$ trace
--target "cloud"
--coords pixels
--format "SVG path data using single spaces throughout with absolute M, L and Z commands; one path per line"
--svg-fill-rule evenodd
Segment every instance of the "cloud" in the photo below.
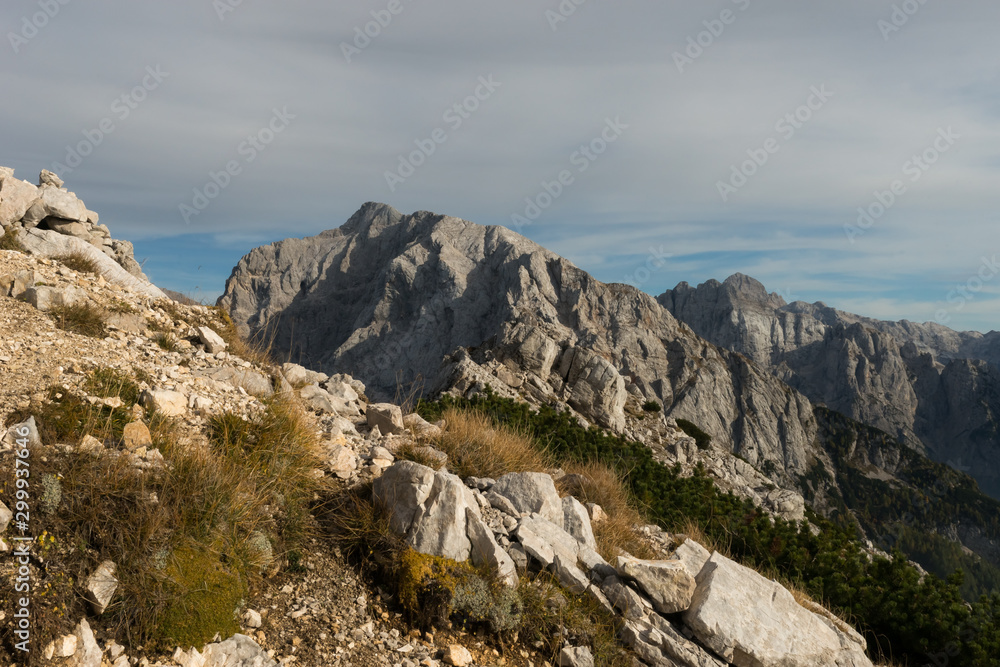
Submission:
M 891 21 L 892 2 L 776 3 L 748 0 L 696 3 L 587 2 L 556 25 L 545 15 L 560 3 L 402 2 L 402 9 L 348 62 L 342 51 L 389 3 L 243 2 L 220 17 L 211 3 L 69 2 L 17 52 L 1 44 L 0 79 L 8 103 L 0 109 L 0 161 L 27 178 L 59 161 L 106 117 L 116 126 L 65 180 L 118 236 L 134 240 L 152 275 L 217 294 L 236 256 L 257 243 L 339 227 L 365 200 L 385 201 L 404 211 L 430 210 L 504 226 L 571 163 L 573 154 L 598 136 L 606 119 L 618 117 L 629 126 L 523 233 L 606 280 L 622 280 L 655 244 L 669 246 L 672 261 L 642 286 L 651 291 L 743 271 L 780 290 L 792 286 L 802 297 L 871 315 L 920 319 L 977 265 L 982 252 L 1000 252 L 997 226 L 998 116 L 996 26 L 1000 6 L 984 1 L 946 4 L 929 0 L 899 30 L 883 34 L 878 21 Z M 843 228 L 904 173 L 904 163 L 932 146 L 939 129 L 951 127 L 961 137 L 853 244 Z M 234 159 L 241 171 L 188 225 L 179 209 Z M 384 175 L 440 128 L 448 137 L 392 192 Z M 170 75 L 123 119 L 114 112 L 114 102 L 135 88 L 151 65 Z M 771 139 L 780 147 L 724 202 L 717 187 Z M 249 162 L 239 147 L 266 128 L 274 109 L 287 108 L 296 118 Z M 503 84 L 454 128 L 444 114 L 475 93 L 479 78 L 490 75 Z M 999 327 L 984 298 L 955 313 L 951 326 L 986 330 Z M 834 94 L 789 136 L 777 123 L 804 106 L 818 85 Z M 1 23 L 16 33 L 38 3 L 17 0 L 0 7 Z M 690 39 L 706 45 L 680 72 L 675 54 L 687 52 Z M 205 255 L 192 247 L 208 237 L 219 251 Z M 734 17 L 718 31 L 723 11 Z

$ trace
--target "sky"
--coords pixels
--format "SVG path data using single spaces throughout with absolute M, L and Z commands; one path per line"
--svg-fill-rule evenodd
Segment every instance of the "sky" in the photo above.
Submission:
M 128 239 L 153 282 L 213 302 L 238 259 L 257 245 L 338 227 L 367 200 L 388 203 L 406 214 L 422 209 L 516 230 L 606 282 L 627 282 L 656 295 L 684 280 L 693 285 L 741 271 L 789 300 L 815 301 L 876 318 L 942 323 L 960 330 L 1000 330 L 1000 49 L 995 36 L 1000 4 L 985 0 L 716 0 L 705 2 L 610 0 L 367 0 L 356 2 L 233 0 L 5 0 L 0 9 L 0 163 L 32 182 L 43 167 L 55 171 L 117 237 Z

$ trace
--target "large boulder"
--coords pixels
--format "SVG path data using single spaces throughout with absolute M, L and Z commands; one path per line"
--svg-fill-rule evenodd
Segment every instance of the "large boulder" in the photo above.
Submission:
M 23 299 L 42 312 L 49 312 L 58 308 L 70 306 L 79 302 L 82 298 L 81 291 L 74 287 L 57 288 L 50 286 L 37 286 L 26 289 L 23 295 Z
M 597 545 L 592 528 L 589 514 L 586 507 L 575 498 L 570 495 L 562 499 L 563 513 L 563 526 L 566 531 L 580 542 L 591 549 L 596 551 Z
M 540 563 L 543 567 L 548 568 L 554 564 L 556 555 L 560 555 L 566 562 L 577 563 L 582 544 L 560 526 L 549 521 L 538 513 L 521 519 L 516 530 L 516 537 L 527 553 Z
M 388 403 L 370 404 L 366 409 L 366 414 L 369 427 L 373 428 L 378 427 L 380 432 L 384 434 L 396 435 L 405 432 L 405 428 L 401 408 L 396 405 Z
M 551 476 L 544 473 L 525 472 L 523 473 L 509 473 L 499 478 L 491 489 L 492 492 L 507 498 L 519 513 L 536 514 L 562 528 L 564 519 L 562 503 Z
M 683 614 L 684 621 L 698 639 L 718 655 L 738 667 L 813 667 L 817 665 L 829 665 L 839 667 L 873 667 L 862 647 L 845 634 L 839 633 L 819 616 L 799 605 L 787 589 L 752 570 L 738 564 L 716 552 L 705 565 L 697 579 L 697 585 L 690 608 Z
M 696 579 L 704 566 L 711 557 L 710 552 L 697 542 L 688 538 L 679 546 L 671 556 L 671 559 L 680 562 L 691 577 Z
M 496 573 L 500 581 L 511 587 L 516 587 L 518 582 L 515 564 L 511 558 L 497 543 L 492 532 L 483 520 L 481 516 L 471 508 L 466 509 L 467 532 L 472 547 L 470 556 L 474 565 L 479 566 L 486 566 Z
M 695 578 L 690 575 L 679 561 L 654 561 L 618 556 L 617 569 L 620 576 L 635 580 L 652 602 L 658 612 L 666 614 L 678 613 L 685 610 L 690 606 L 696 585 Z
M 79 222 L 88 222 L 88 212 L 84 203 L 73 194 L 57 188 L 45 186 L 39 189 L 39 200 L 45 208 L 45 217 L 50 217 Z
M 467 510 L 479 516 L 478 504 L 472 493 L 458 477 L 444 471 L 436 471 L 410 461 L 401 461 L 391 466 L 374 482 L 373 491 L 375 499 L 391 511 L 391 528 L 404 535 L 408 543 L 418 552 L 463 561 L 468 559 L 472 552 L 472 543 L 468 537 Z
M 187 413 L 188 397 L 178 391 L 157 388 L 153 388 L 144 391 L 140 398 L 141 402 L 146 409 L 166 417 L 181 416 Z

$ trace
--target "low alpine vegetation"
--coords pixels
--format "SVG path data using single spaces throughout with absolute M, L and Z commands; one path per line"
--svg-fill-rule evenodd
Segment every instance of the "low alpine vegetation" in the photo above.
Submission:
M 671 533 L 701 533 L 703 542 L 726 545 L 730 555 L 745 565 L 789 583 L 803 596 L 821 601 L 840 617 L 854 620 L 868 640 L 869 651 L 875 659 L 896 659 L 908 664 L 924 664 L 930 656 L 951 656 L 950 664 L 974 667 L 992 665 L 1000 644 L 1000 593 L 982 597 L 972 605 L 963 603 L 961 570 L 944 580 L 932 575 L 924 576 L 897 550 L 888 558 L 872 557 L 853 531 L 807 511 L 809 522 L 793 523 L 770 517 L 751 503 L 720 492 L 704 470 L 696 469 L 693 475 L 683 475 L 679 466 L 669 468 L 655 461 L 648 447 L 596 428 L 584 429 L 570 416 L 545 405 L 534 411 L 530 406 L 489 393 L 468 399 L 445 396 L 438 401 L 420 403 L 418 410 L 423 418 L 434 421 L 450 410 L 474 410 L 489 416 L 495 424 L 516 429 L 545 443 L 548 454 L 559 464 L 601 462 L 615 471 L 649 518 Z M 814 535 L 809 523 L 822 528 Z

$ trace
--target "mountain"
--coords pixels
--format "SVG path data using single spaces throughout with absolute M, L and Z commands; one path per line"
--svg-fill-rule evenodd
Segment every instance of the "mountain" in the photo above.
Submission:
M 830 308 L 824 304 L 786 303 L 778 294 L 769 294 L 760 282 L 737 273 L 724 282 L 710 281 L 693 288 L 685 282 L 658 297 L 659 303 L 704 338 L 720 346 L 746 356 L 815 402 L 896 436 L 912 448 L 969 473 L 994 497 L 1000 497 L 1000 333 L 957 332 L 935 323 L 887 322 L 866 318 Z
M 421 379 L 429 391 L 454 388 L 463 374 L 503 375 L 513 389 L 543 401 L 562 400 L 591 420 L 620 431 L 626 427 L 626 405 L 654 401 L 662 405 L 665 415 L 697 423 L 722 449 L 735 452 L 755 467 L 771 461 L 777 477 L 790 485 L 809 468 L 815 449 L 816 428 L 810 401 L 751 360 L 705 341 L 676 319 L 652 297 L 630 286 L 603 284 L 564 259 L 509 230 L 425 212 L 405 216 L 386 205 L 367 203 L 343 227 L 306 239 L 290 239 L 252 250 L 235 268 L 220 302 L 244 334 L 265 338 L 293 360 L 324 372 L 344 371 L 363 380 L 374 396 L 385 398 Z

